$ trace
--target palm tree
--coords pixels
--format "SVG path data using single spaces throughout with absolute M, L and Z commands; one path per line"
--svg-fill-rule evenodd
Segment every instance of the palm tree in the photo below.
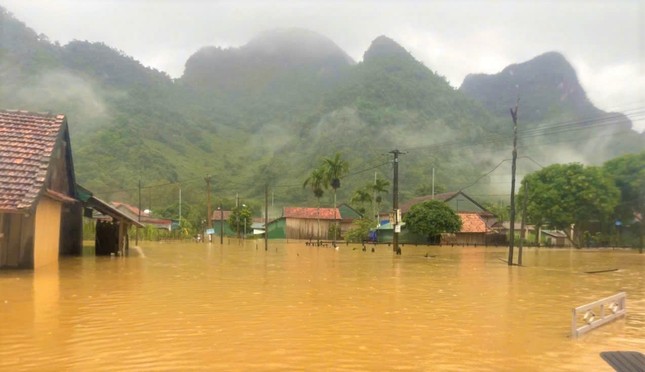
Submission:
M 329 185 L 333 188 L 334 192 L 334 212 L 336 209 L 336 197 L 337 189 L 340 188 L 340 179 L 346 175 L 349 171 L 349 163 L 343 159 L 341 157 L 340 153 L 336 153 L 333 158 L 323 158 L 323 164 L 325 185 Z M 334 243 L 337 235 L 337 227 L 334 230 Z
M 317 220 L 318 228 L 318 241 L 320 238 L 320 198 L 323 196 L 326 185 L 324 169 L 320 167 L 313 170 L 308 178 L 303 182 L 303 188 L 309 187 L 311 189 L 318 201 L 318 222 Z
M 380 204 L 382 201 L 381 193 L 388 193 L 388 186 L 390 185 L 389 181 L 384 179 L 380 179 L 376 178 L 374 184 L 370 187 L 374 194 L 374 201 L 377 208 L 375 215 L 376 220 L 378 225 L 378 215 L 380 212 Z
M 369 185 L 368 187 L 362 188 L 355 191 L 350 201 L 353 204 L 357 204 L 361 206 L 361 212 L 366 214 L 365 208 L 365 204 L 370 203 L 370 205 L 373 201 L 372 195 L 370 194 L 371 188 Z

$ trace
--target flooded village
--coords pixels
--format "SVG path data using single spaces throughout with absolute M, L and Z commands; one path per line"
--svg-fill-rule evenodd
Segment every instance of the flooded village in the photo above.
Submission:
M 423 4 L 370 4 L 389 17 L 407 14 L 387 30 L 406 42 L 401 44 L 378 30 L 358 55 L 355 46 L 344 50 L 324 35 L 298 27 L 264 31 L 240 46 L 215 24 L 254 15 L 242 38 L 273 22 L 270 13 L 316 11 L 330 24 L 345 19 L 319 5 L 272 4 L 271 10 L 247 4 L 206 5 L 134 2 L 140 9 L 107 1 L 114 9 L 130 41 L 155 35 L 130 29 L 145 18 L 165 20 L 158 30 L 197 27 L 206 13 L 209 43 L 195 47 L 174 33 L 181 50 L 160 50 L 151 60 L 181 59 L 181 72 L 168 73 L 102 42 L 72 39 L 63 44 L 35 31 L 0 5 L 0 370 L 15 371 L 277 371 L 300 370 L 359 371 L 645 371 L 645 121 L 643 103 L 604 111 L 592 104 L 599 75 L 574 47 L 564 48 L 562 34 L 549 41 L 564 52 L 540 51 L 531 59 L 522 56 L 457 56 L 458 47 L 411 26 L 417 14 L 444 14 Z M 7 0 L 26 19 L 37 22 L 31 5 Z M 485 59 L 504 69 L 462 72 Z M 362 32 L 348 30 L 334 36 L 346 43 Z M 127 23 L 123 10 L 150 15 Z M 362 15 L 355 3 L 331 8 Z M 501 2 L 515 14 L 528 6 Z M 608 89 L 628 94 L 631 88 L 625 84 Z M 60 6 L 71 14 L 83 5 Z M 442 4 L 454 16 L 463 9 Z M 88 10 L 76 22 L 95 19 Z M 477 43 L 497 38 L 489 31 Z M 102 7 L 106 20 L 115 16 Z
M 232 211 L 213 207 L 210 224 L 195 233 L 172 236 L 173 221 L 156 218 L 132 205 L 104 201 L 77 183 L 66 116 L 7 110 L 0 112 L 2 199 L 0 254 L 0 307 L 4 321 L 0 366 L 11 369 L 179 369 L 290 369 L 305 365 L 314 369 L 375 370 L 384 365 L 426 370 L 464 368 L 498 370 L 501 362 L 517 369 L 597 370 L 601 352 L 643 349 L 645 317 L 644 256 L 636 248 L 575 248 L 550 231 L 544 231 L 543 245 L 525 247 L 523 266 L 507 266 L 508 225 L 496 220 L 496 216 L 464 192 L 444 193 L 415 198 L 401 204 L 402 219 L 412 208 L 430 200 L 453 208 L 461 223 L 458 232 L 440 235 L 432 242 L 413 233 L 401 234 L 402 256 L 393 251 L 393 237 L 401 231 L 392 219 L 396 213 L 379 213 L 379 224 L 364 240 L 349 242 L 353 222 L 363 217 L 346 202 L 336 207 L 283 207 L 283 214 L 262 224 L 262 218 L 231 220 Z M 571 317 L 571 309 L 619 292 L 628 299 L 614 300 Z M 577 335 L 576 331 L 608 316 L 613 312 L 622 316 L 587 335 Z M 167 232 L 143 237 L 145 228 Z

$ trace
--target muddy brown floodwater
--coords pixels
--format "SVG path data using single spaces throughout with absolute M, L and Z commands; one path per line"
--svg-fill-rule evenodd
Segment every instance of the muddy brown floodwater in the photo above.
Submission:
M 59 264 L 36 271 L 0 271 L 0 370 L 62 370 L 79 371 L 114 370 L 213 370 L 236 371 L 263 370 L 298 370 L 527 371 L 613 371 L 599 356 L 600 351 L 619 350 L 645 351 L 645 254 L 624 250 L 525 249 L 523 267 L 509 267 L 500 260 L 507 256 L 506 248 L 402 246 L 403 256 L 392 255 L 391 247 L 381 245 L 363 252 L 360 245 L 342 245 L 340 249 L 307 247 L 302 243 L 274 243 L 265 252 L 263 242 L 247 240 L 244 244 L 142 243 L 143 257 L 64 257 Z M 572 308 L 622 291 L 627 292 L 627 316 L 574 339 L 570 337 Z M 585 271 L 617 270 L 592 275 Z

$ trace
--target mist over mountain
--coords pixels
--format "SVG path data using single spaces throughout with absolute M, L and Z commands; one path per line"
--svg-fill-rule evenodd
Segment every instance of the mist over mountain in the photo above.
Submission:
M 590 103 L 566 59 L 558 53 L 548 53 L 528 62 L 509 66 L 497 75 L 469 75 L 460 89 L 453 89 L 444 78 L 414 58 L 405 48 L 386 36 L 378 36 L 366 50 L 362 63 L 356 63 L 329 38 L 303 29 L 274 30 L 262 34 L 238 48 L 203 47 L 188 58 L 183 76 L 173 81 L 166 73 L 146 67 L 121 51 L 99 42 L 73 41 L 62 47 L 32 30 L 0 7 L 0 108 L 65 113 L 69 119 L 77 181 L 106 199 L 136 202 L 138 180 L 144 184 L 145 208 L 176 216 L 178 188 L 182 188 L 184 215 L 199 221 L 204 213 L 204 175 L 213 175 L 214 201 L 226 207 L 233 204 L 236 193 L 259 211 L 266 185 L 271 185 L 277 208 L 283 205 L 311 205 L 315 202 L 310 192 L 302 188 L 302 182 L 320 159 L 340 151 L 351 164 L 350 176 L 343 180 L 338 202 L 348 201 L 355 189 L 373 181 L 375 172 L 381 178 L 391 179 L 391 149 L 407 151 L 400 163 L 400 191 L 402 200 L 429 192 L 434 167 L 437 190 L 449 191 L 464 188 L 483 199 L 490 195 L 508 192 L 507 185 L 482 176 L 510 154 L 512 129 L 508 112 L 520 94 L 521 151 L 544 163 L 574 161 L 601 162 L 615 155 L 643 150 L 643 136 L 631 130 L 631 123 L 623 115 L 603 113 Z M 536 169 L 519 165 L 520 172 Z
M 182 83 L 194 88 L 206 91 L 218 90 L 225 94 L 245 92 L 269 92 L 279 87 L 282 81 L 289 80 L 296 75 L 299 79 L 312 80 L 320 83 L 337 78 L 339 73 L 355 63 L 348 55 L 329 39 L 312 31 L 300 29 L 279 29 L 260 34 L 242 47 L 224 49 L 214 46 L 204 47 L 189 57 L 186 63 L 184 73 L 181 79 Z
M 464 80 L 459 90 L 468 96 L 476 100 L 498 117 L 510 119 L 509 108 L 514 107 L 519 100 L 519 131 L 527 133 L 525 143 L 527 147 L 544 142 L 534 137 L 545 137 L 554 142 L 567 142 L 565 146 L 556 146 L 558 151 L 549 151 L 559 157 L 562 152 L 569 152 L 572 160 L 584 162 L 599 163 L 624 153 L 625 148 L 642 149 L 645 143 L 645 136 L 633 130 L 631 121 L 624 114 L 604 112 L 593 105 L 580 84 L 574 69 L 562 54 L 555 52 L 548 52 L 525 62 L 508 66 L 498 73 L 493 75 L 479 74 L 470 74 Z

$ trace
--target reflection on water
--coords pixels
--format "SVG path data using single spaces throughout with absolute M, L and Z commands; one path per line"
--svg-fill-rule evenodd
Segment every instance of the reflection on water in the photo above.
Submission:
M 601 350 L 645 350 L 645 256 L 629 251 L 525 250 L 525 267 L 508 267 L 502 262 L 507 250 L 498 248 L 403 247 L 403 256 L 392 255 L 391 247 L 380 245 L 374 253 L 357 246 L 343 246 L 339 249 L 309 247 L 298 243 L 272 244 L 265 252 L 262 242 L 246 241 L 243 245 L 147 243 L 142 245 L 145 256 L 123 258 L 97 257 L 65 258 L 57 265 L 38 272 L 0 271 L 0 370 L 267 370 L 303 369 L 314 370 L 613 370 L 598 357 Z M 574 341 L 569 338 L 572 308 L 621 291 L 627 292 L 627 317 L 602 327 Z M 619 270 L 596 274 L 584 272 L 610 269 Z

